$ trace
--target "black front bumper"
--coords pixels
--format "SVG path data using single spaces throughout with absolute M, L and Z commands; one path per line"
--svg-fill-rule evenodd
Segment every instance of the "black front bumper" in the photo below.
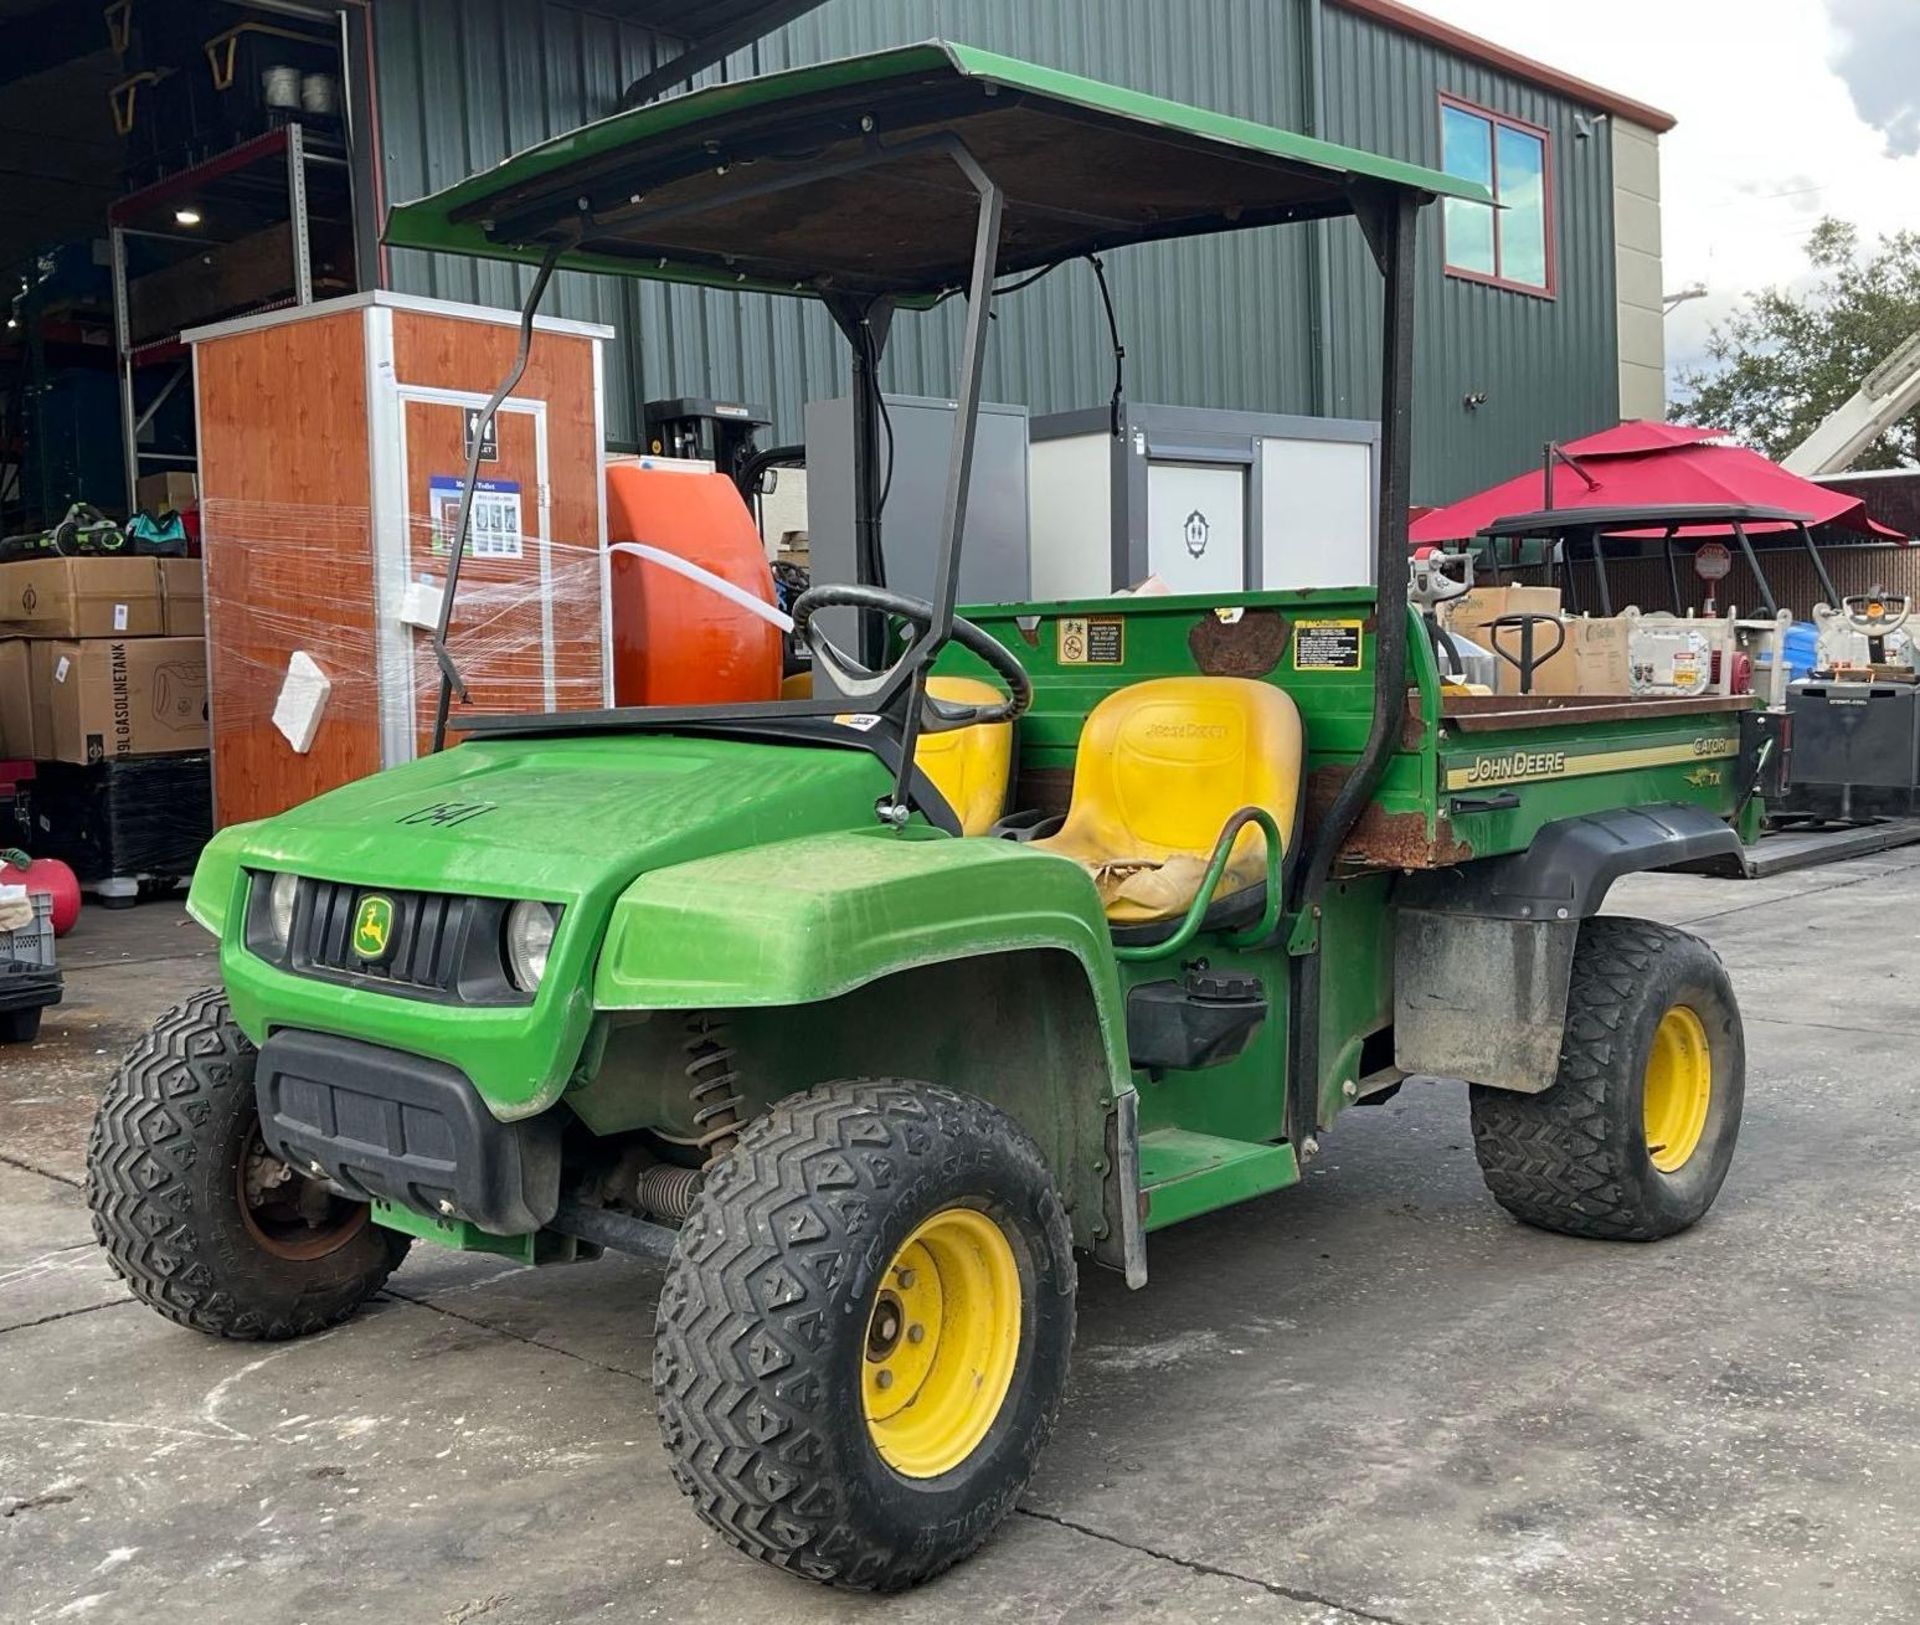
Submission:
M 561 1119 L 556 1111 L 508 1124 L 493 1117 L 463 1072 L 442 1063 L 349 1038 L 290 1029 L 274 1033 L 260 1051 L 255 1088 L 263 1138 L 270 1152 L 303 1172 L 320 1174 L 351 1199 L 384 1201 L 437 1217 L 464 1219 L 490 1233 L 520 1236 L 550 1223 L 559 1199 Z

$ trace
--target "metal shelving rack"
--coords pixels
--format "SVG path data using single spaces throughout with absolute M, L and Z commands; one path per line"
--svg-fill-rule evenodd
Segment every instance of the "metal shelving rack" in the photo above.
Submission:
M 354 206 L 352 172 L 343 144 L 318 141 L 297 121 L 290 121 L 196 165 L 178 171 L 116 201 L 108 210 L 111 276 L 128 510 L 133 511 L 142 463 L 195 463 L 194 455 L 140 450 L 139 437 L 165 402 L 189 375 L 192 360 L 176 334 L 135 342 L 129 300 L 128 244 L 135 238 L 206 246 L 208 240 L 179 231 L 157 230 L 153 218 L 179 203 L 214 201 L 243 187 L 255 192 L 272 165 L 283 175 L 293 260 L 291 297 L 272 300 L 241 310 L 208 311 L 207 320 L 313 303 L 314 289 L 309 203 L 313 169 L 337 170 L 344 179 L 346 206 L 350 217 Z M 141 403 L 140 375 L 162 365 L 171 369 Z

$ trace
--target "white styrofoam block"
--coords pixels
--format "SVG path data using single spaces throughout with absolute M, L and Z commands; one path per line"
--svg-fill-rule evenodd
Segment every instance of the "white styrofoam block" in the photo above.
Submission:
M 305 754 L 313 744 L 331 692 L 331 681 L 317 663 L 304 651 L 297 650 L 292 653 L 272 717 L 273 723 L 297 753 Z
M 444 598 L 444 589 L 440 584 L 427 580 L 416 580 L 405 583 L 399 610 L 399 619 L 407 624 L 428 632 L 437 631 Z

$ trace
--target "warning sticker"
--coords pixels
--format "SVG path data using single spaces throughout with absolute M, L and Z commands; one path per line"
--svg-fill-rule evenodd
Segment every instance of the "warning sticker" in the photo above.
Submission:
M 1362 621 L 1358 619 L 1300 620 L 1294 624 L 1293 665 L 1295 670 L 1339 670 L 1358 671 L 1362 664 Z
M 1118 665 L 1124 662 L 1124 621 L 1116 617 L 1068 617 L 1058 621 L 1057 642 L 1057 660 L 1060 665 Z

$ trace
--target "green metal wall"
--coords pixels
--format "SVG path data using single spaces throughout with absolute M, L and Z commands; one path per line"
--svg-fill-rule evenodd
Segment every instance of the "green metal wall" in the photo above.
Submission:
M 1440 166 L 1438 96 L 1442 92 L 1545 128 L 1550 134 L 1558 272 L 1556 297 L 1542 298 L 1444 276 L 1440 209 L 1425 210 L 1418 249 L 1425 268 L 1418 297 L 1414 499 L 1443 503 L 1537 465 L 1545 440 L 1571 438 L 1613 425 L 1619 416 L 1611 142 L 1607 124 L 1579 139 L 1571 103 L 1332 4 L 1324 7 L 1325 134 L 1334 141 Z M 1330 234 L 1329 412 L 1364 414 L 1377 393 L 1379 315 L 1370 259 L 1354 225 L 1342 222 Z M 1470 409 L 1464 400 L 1479 392 L 1487 403 Z
M 1278 125 L 1312 127 L 1311 36 L 1324 38 L 1322 132 L 1333 139 L 1433 163 L 1438 155 L 1436 92 L 1442 88 L 1554 129 L 1562 296 L 1553 302 L 1445 281 L 1440 272 L 1437 214 L 1425 232 L 1415 498 L 1443 502 L 1529 464 L 1547 434 L 1570 436 L 1612 423 L 1615 413 L 1610 177 L 1606 136 L 1574 144 L 1567 105 L 1314 0 L 831 0 L 718 69 L 730 78 L 940 34 Z M 1133 399 L 1160 403 L 1366 417 L 1376 412 L 1377 278 L 1352 225 L 1130 249 L 1109 261 Z M 560 0 L 384 0 L 375 9 L 381 135 L 389 200 L 417 197 L 537 139 L 613 110 L 622 86 L 652 65 L 671 42 Z M 609 355 L 609 433 L 619 443 L 636 441 L 640 400 L 696 392 L 771 405 L 778 438 L 798 438 L 803 401 L 845 391 L 845 358 L 828 321 L 808 301 L 563 277 L 555 309 L 615 325 L 627 339 Z M 989 360 L 987 393 L 1042 412 L 1103 403 L 1112 380 L 1106 330 L 1091 272 L 1074 264 L 1003 306 Z M 947 394 L 958 311 L 951 308 L 897 323 L 885 381 L 900 393 Z M 450 298 L 511 303 L 523 272 L 410 253 L 392 256 L 395 287 Z M 1459 403 L 1469 390 L 1486 390 L 1489 404 L 1470 414 Z

